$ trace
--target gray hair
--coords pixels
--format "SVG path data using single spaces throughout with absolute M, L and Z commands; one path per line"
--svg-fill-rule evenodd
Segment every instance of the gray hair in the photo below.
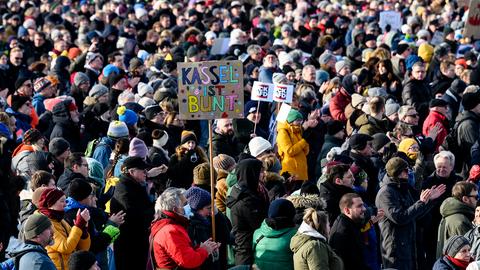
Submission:
M 163 211 L 174 211 L 175 209 L 176 208 L 183 207 L 183 205 L 181 205 L 181 197 L 184 194 L 185 190 L 180 188 L 169 187 L 160 195 L 156 201 L 155 208 L 156 215 L 158 215 Z
M 455 164 L 455 157 L 453 153 L 449 151 L 440 151 L 439 153 L 434 156 L 434 163 L 436 168 L 438 161 L 439 163 L 439 159 L 444 158 L 448 160 L 450 162 L 451 166 L 454 166 Z
M 249 55 L 255 53 L 260 53 L 262 49 L 261 48 L 259 45 L 254 44 L 249 46 L 248 45 L 247 52 Z

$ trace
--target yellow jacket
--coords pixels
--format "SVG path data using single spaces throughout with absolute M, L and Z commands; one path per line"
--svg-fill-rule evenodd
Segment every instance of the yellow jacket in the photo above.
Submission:
M 57 270 L 68 270 L 68 262 L 70 255 L 74 252 L 78 250 L 89 250 L 91 242 L 90 241 L 90 235 L 85 239 L 81 239 L 82 234 L 82 230 L 75 226 L 71 227 L 64 219 L 60 222 L 52 219 L 50 219 L 54 233 L 53 237 L 54 239 L 54 244 L 46 247 L 49 256 L 52 260 L 56 266 Z
M 294 127 L 285 122 L 281 122 L 283 123 L 278 123 L 277 128 L 278 132 L 277 139 L 278 152 L 280 156 L 282 165 L 282 169 L 281 174 L 288 171 L 293 177 L 295 175 L 297 180 L 308 180 L 308 174 L 307 159 L 306 157 L 309 151 L 309 146 L 305 139 L 303 139 L 301 131 L 294 132 Z

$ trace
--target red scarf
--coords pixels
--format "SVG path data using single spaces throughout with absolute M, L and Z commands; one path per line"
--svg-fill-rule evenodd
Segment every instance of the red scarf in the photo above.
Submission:
M 54 210 L 42 207 L 42 208 L 39 209 L 39 213 L 40 212 L 49 218 L 56 221 L 60 221 L 63 220 L 65 213 L 66 212 L 62 211 Z
M 455 258 L 450 256 L 446 255 L 448 260 L 449 260 L 456 266 L 463 270 L 465 270 L 469 264 L 470 262 L 471 261 L 466 261 L 458 259 Z

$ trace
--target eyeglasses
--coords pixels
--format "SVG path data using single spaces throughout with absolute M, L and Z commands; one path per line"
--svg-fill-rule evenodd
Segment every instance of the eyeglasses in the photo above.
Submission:
M 416 114 L 411 114 L 409 115 L 406 116 L 409 117 L 407 116 L 411 117 L 417 117 L 420 115 Z

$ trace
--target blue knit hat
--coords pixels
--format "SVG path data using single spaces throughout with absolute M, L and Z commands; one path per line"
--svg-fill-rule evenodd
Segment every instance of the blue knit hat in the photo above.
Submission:
M 119 120 L 127 124 L 127 126 L 132 126 L 136 124 L 138 120 L 138 116 L 137 115 L 134 111 L 128 109 L 127 110 L 125 106 L 121 106 L 117 108 L 117 113 L 119 116 Z
M 293 203 L 286 199 L 281 198 L 275 200 L 270 204 L 268 212 L 268 218 L 274 218 L 285 217 L 290 218 L 292 221 L 294 217 L 296 212 Z
M 187 191 L 186 190 L 185 196 L 192 210 L 199 210 L 211 204 L 211 194 L 207 191 L 198 187 L 191 186 Z

